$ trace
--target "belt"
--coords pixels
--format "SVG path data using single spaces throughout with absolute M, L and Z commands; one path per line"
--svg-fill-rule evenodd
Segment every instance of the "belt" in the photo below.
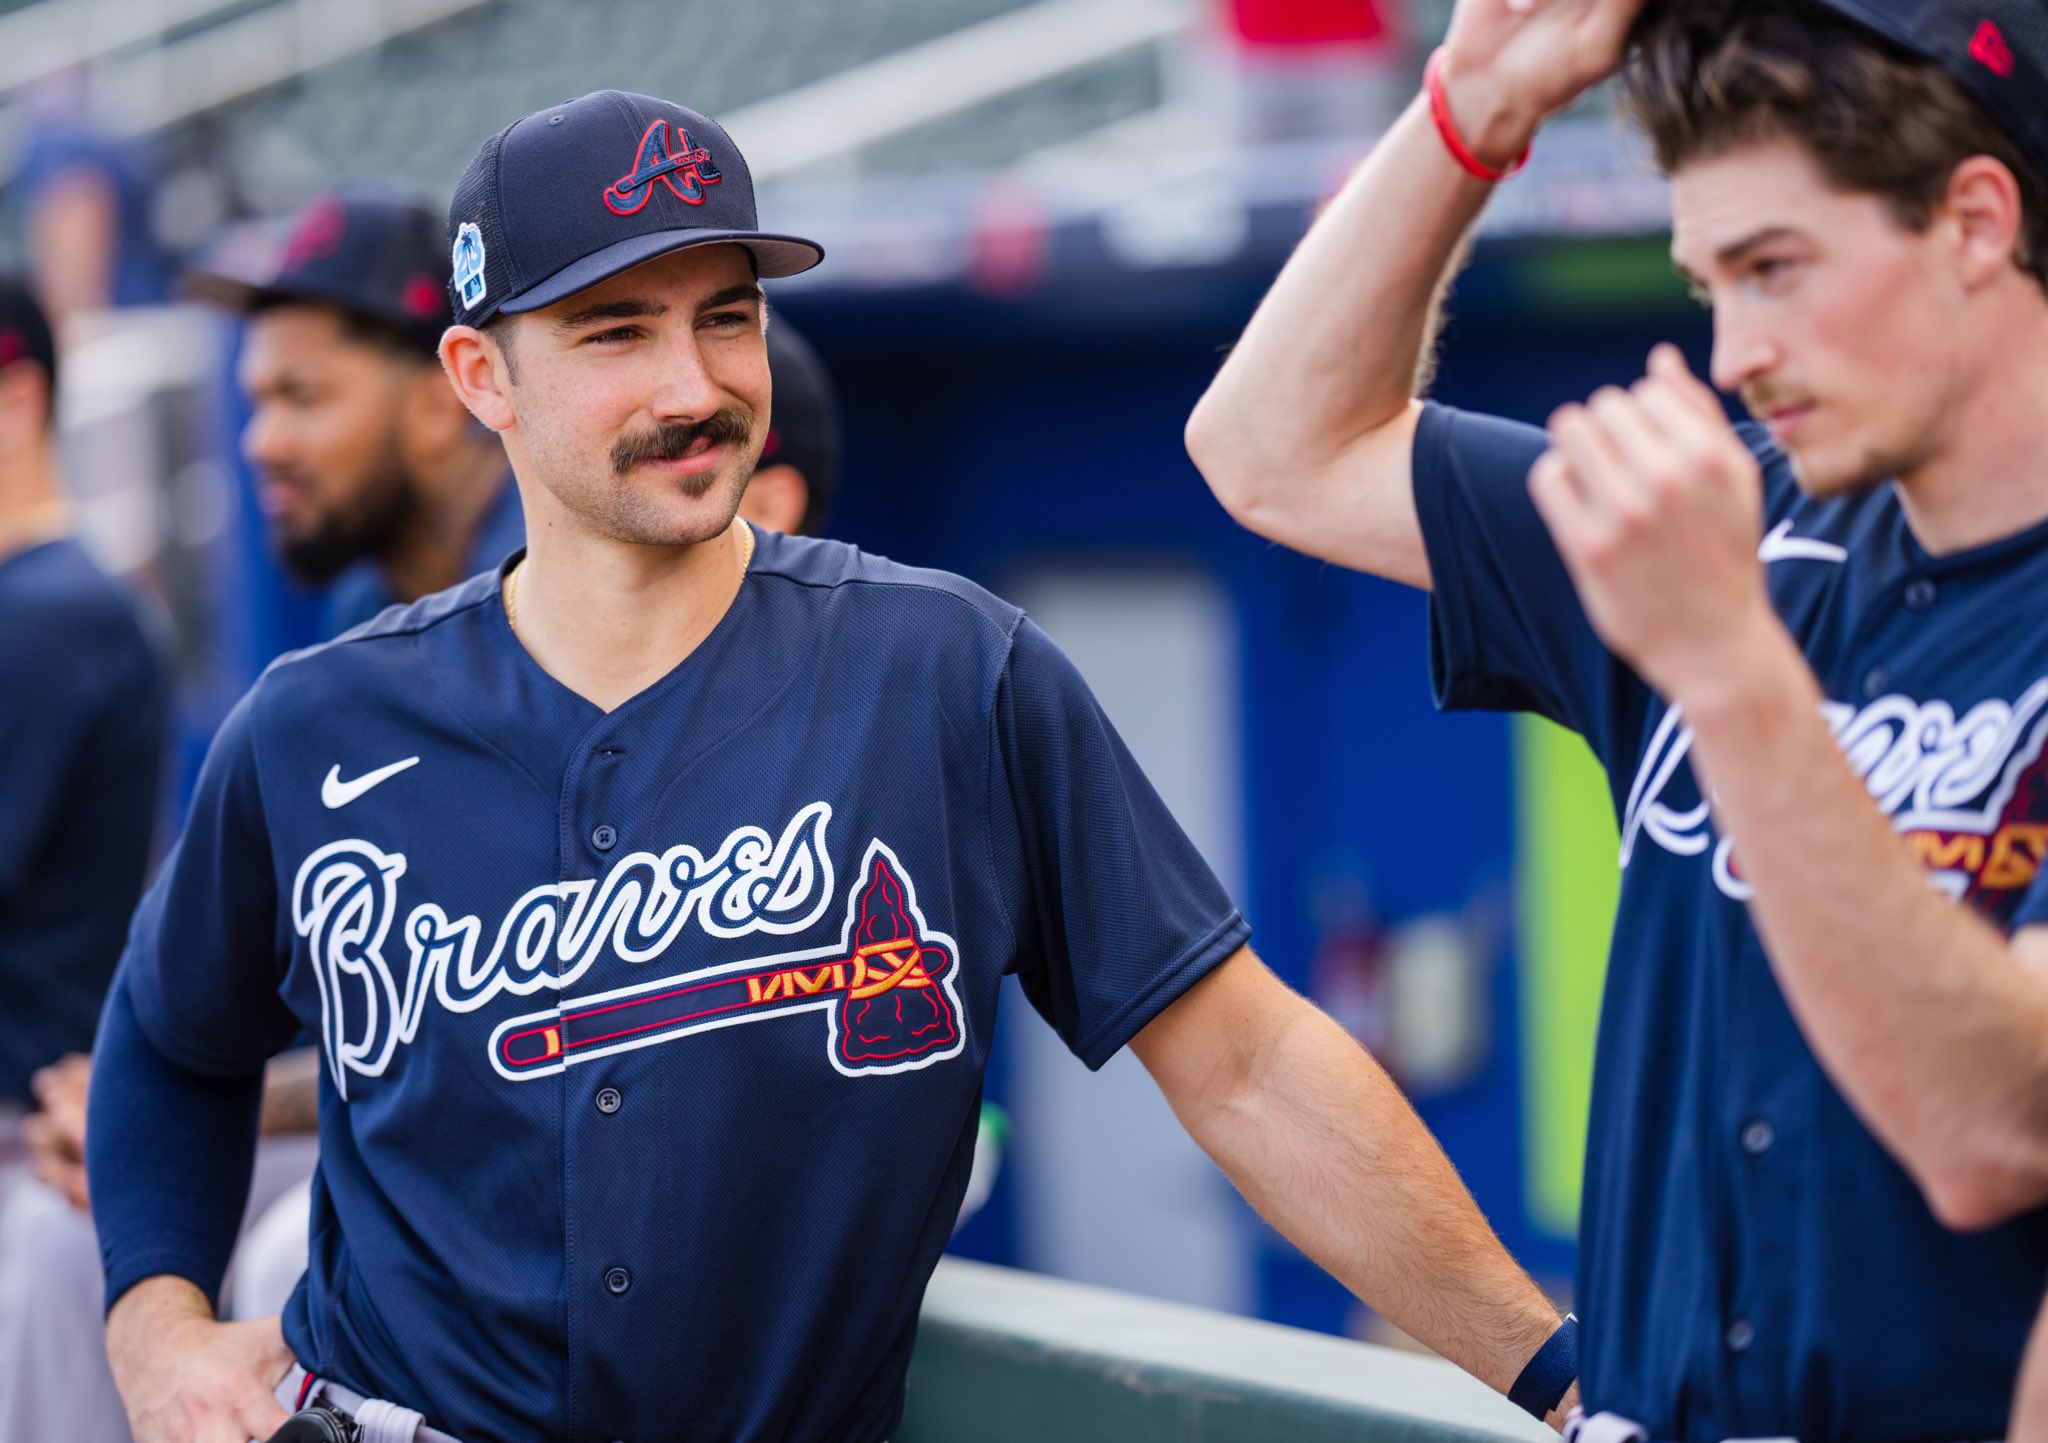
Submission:
M 1651 1443 L 1650 1434 L 1640 1423 L 1615 1413 L 1605 1412 L 1588 1415 L 1575 1410 L 1562 1431 L 1561 1443 Z M 1758 1438 L 1724 1440 L 1724 1443 L 1799 1443 L 1793 1438 L 1764 1437 Z
M 361 1429 L 363 1443 L 460 1443 L 454 1437 L 425 1425 L 422 1413 L 382 1400 L 369 1399 L 337 1383 L 312 1375 L 296 1364 L 275 1391 L 279 1402 L 288 1409 L 302 1409 L 318 1402 L 349 1415 Z

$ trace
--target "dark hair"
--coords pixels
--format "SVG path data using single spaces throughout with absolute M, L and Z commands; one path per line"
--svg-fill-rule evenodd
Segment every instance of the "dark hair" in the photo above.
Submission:
M 516 363 L 513 344 L 514 328 L 514 316 L 501 310 L 495 312 L 481 323 L 479 330 L 495 343 L 504 362 L 508 380 L 517 384 Z
M 2018 182 L 2023 217 L 2014 262 L 2048 292 L 2048 186 L 2012 138 L 1947 71 L 1811 0 L 1655 0 L 1636 21 L 1622 80 L 1624 104 L 1649 137 L 1664 172 L 1759 141 L 1784 137 L 1803 143 L 1826 178 L 1841 190 L 1881 196 L 1901 224 L 1917 232 L 1929 225 L 1958 164 L 1984 154 L 2004 164 Z
M 21 362 L 32 362 L 42 370 L 46 382 L 45 419 L 53 425 L 56 419 L 58 364 L 54 334 L 46 313 L 24 280 L 11 274 L 0 274 L 0 370 Z

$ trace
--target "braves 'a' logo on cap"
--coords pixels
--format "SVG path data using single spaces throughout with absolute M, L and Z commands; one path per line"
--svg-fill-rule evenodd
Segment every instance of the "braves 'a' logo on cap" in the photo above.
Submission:
M 656 119 L 640 138 L 631 170 L 604 190 L 604 203 L 614 214 L 625 216 L 636 214 L 647 205 L 657 181 L 686 204 L 702 205 L 707 185 L 718 183 L 723 176 L 713 164 L 708 150 L 693 144 L 685 128 L 676 124 L 672 141 L 667 119 Z
M 287 242 L 282 263 L 285 270 L 296 270 L 315 260 L 332 254 L 339 249 L 345 233 L 346 215 L 340 202 L 331 195 L 315 201 L 304 213 L 295 226 Z
M 1969 48 L 1970 56 L 2002 78 L 2011 78 L 2015 70 L 2015 61 L 2011 50 L 2002 32 L 1992 20 L 1984 19 L 1976 30 Z

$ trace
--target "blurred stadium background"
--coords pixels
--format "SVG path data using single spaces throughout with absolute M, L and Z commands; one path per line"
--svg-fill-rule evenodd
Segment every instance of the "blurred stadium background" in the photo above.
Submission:
M 534 108 L 601 86 L 653 92 L 719 116 L 753 161 L 765 224 L 823 239 L 828 263 L 771 295 L 823 353 L 846 397 L 849 466 L 832 533 L 903 561 L 960 570 L 1026 606 L 1070 650 L 1147 769 L 1253 919 L 1261 953 L 1375 1049 L 1409 1090 L 1513 1250 L 1562 1294 L 1569 1286 L 1589 1053 L 1614 879 L 1608 801 L 1575 742 L 1495 718 L 1435 718 L 1428 697 L 1421 598 L 1272 548 L 1237 530 L 1208 496 L 1179 444 L 1185 414 L 1309 218 L 1408 96 L 1451 8 L 1440 0 L 0 0 L 0 260 L 35 276 L 64 325 L 66 467 L 89 540 L 107 563 L 164 599 L 179 631 L 184 687 L 179 796 L 221 715 L 271 656 L 317 638 L 318 599 L 293 591 L 270 559 L 238 451 L 233 328 L 215 313 L 170 301 L 177 266 L 210 250 L 267 245 L 279 219 L 334 182 L 397 179 L 443 197 L 483 136 Z M 1184 1136 L 1128 1056 L 1091 1079 L 1014 997 L 988 1083 L 1012 1119 L 1008 1162 L 990 1203 L 956 1239 L 960 1254 L 1334 1332 L 1371 1333 L 1371 1320 L 1254 1217 Z M 1664 260 L 1662 188 L 1597 100 L 1544 134 L 1528 172 L 1502 189 L 1454 307 L 1439 394 L 1528 418 L 1637 369 L 1655 338 L 1703 349 L 1706 330 Z

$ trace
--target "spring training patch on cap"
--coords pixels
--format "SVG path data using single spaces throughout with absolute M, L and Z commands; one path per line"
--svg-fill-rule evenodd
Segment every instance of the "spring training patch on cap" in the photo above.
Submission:
M 451 255 L 454 286 L 465 310 L 473 309 L 486 297 L 487 287 L 485 275 L 485 246 L 477 225 L 465 222 L 459 227 Z

